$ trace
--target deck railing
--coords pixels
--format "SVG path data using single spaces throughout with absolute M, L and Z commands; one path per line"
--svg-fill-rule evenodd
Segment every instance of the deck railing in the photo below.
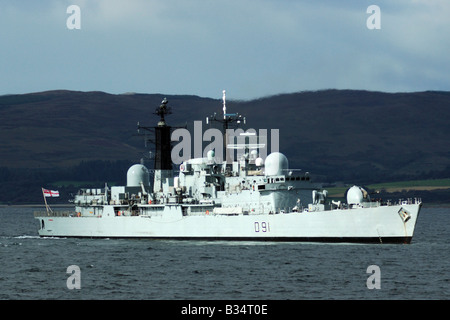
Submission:
M 66 217 L 76 214 L 72 211 L 35 211 L 34 213 L 34 217 Z

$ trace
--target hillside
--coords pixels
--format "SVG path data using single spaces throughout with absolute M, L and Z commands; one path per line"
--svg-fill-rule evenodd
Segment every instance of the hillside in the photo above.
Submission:
M 291 167 L 308 171 L 329 182 L 344 181 L 373 183 L 385 181 L 450 177 L 450 127 L 447 123 L 450 118 L 450 92 L 389 93 L 347 90 L 326 90 L 313 92 L 303 92 L 266 97 L 250 101 L 227 101 L 228 112 L 238 112 L 246 116 L 248 128 L 280 129 L 280 151 L 288 156 Z M 13 176 L 20 176 L 21 172 L 39 177 L 39 172 L 71 171 L 76 167 L 97 160 L 120 163 L 120 168 L 124 168 L 147 154 L 142 138 L 136 136 L 136 125 L 138 121 L 143 125 L 155 125 L 158 119 L 153 113 L 166 95 L 158 94 L 130 94 L 114 95 L 100 92 L 49 91 L 29 94 L 0 96 L 0 152 L 1 156 L 0 177 L 5 182 Z M 202 120 L 204 130 L 208 127 L 204 122 L 205 116 L 222 112 L 221 97 L 214 99 L 191 96 L 167 96 L 173 112 L 167 119 L 171 126 L 184 126 L 187 122 L 190 129 L 193 120 Z M 81 180 L 89 178 L 73 174 Z M 42 173 L 41 178 L 47 177 Z
M 114 95 L 98 92 L 50 91 L 46 92 L 22 95 L 12 95 L 0 97 L 0 117 L 2 121 L 0 127 L 2 162 L 1 166 L 17 168 L 48 168 L 72 166 L 77 164 L 81 161 L 98 160 L 135 160 L 140 158 L 144 150 L 142 140 L 135 138 L 137 121 L 154 125 L 156 117 L 152 114 L 159 105 L 164 96 L 160 95 Z M 201 105 L 204 99 L 193 97 L 178 96 L 171 99 L 173 104 L 182 106 L 180 112 L 194 105 Z
M 450 159 L 450 128 L 448 124 L 450 113 L 450 92 L 430 92 L 390 94 L 377 92 L 328 90 L 328 91 L 301 93 L 268 98 L 248 103 L 248 109 L 259 115 L 255 117 L 255 121 L 271 127 L 280 128 L 281 142 L 281 149 L 292 154 L 301 168 L 328 175 L 332 179 L 364 178 L 371 180 L 388 180 L 397 178 L 434 177 L 449 171 Z M 271 108 L 276 113 L 276 117 L 265 117 Z M 265 110 L 262 114 L 256 110 Z

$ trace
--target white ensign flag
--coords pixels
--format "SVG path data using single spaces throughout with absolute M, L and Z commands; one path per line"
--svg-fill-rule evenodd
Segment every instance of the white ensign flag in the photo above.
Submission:
M 45 197 L 59 197 L 59 191 L 58 191 L 43 189 L 43 193 Z

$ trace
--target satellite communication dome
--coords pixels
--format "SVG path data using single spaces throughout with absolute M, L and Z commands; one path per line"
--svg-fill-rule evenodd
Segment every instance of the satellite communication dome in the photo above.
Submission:
M 214 150 L 209 150 L 207 153 L 207 159 L 210 161 L 214 160 L 215 154 Z
M 255 159 L 255 165 L 259 167 L 260 167 L 264 164 L 264 160 L 261 158 L 259 157 Z
M 287 157 L 283 154 L 278 152 L 274 152 L 267 156 L 267 157 L 265 161 L 265 176 L 279 175 L 283 174 L 283 171 L 288 169 L 288 165 L 289 166 Z
M 347 190 L 347 203 L 350 205 L 357 204 L 361 204 L 362 202 L 370 200 L 370 198 L 366 190 L 358 186 L 353 186 Z
M 127 186 L 130 187 L 139 187 L 141 182 L 145 185 L 143 186 L 149 186 L 149 172 L 147 168 L 144 165 L 140 164 L 136 164 L 132 166 L 128 169 L 127 176 Z

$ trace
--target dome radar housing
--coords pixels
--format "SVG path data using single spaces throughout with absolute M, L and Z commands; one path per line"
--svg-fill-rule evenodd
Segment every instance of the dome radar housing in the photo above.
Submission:
M 370 197 L 368 193 L 364 188 L 357 186 L 353 186 L 347 190 L 347 203 L 350 205 L 357 205 L 370 201 Z
M 258 167 L 260 167 L 264 165 L 264 160 L 261 158 L 259 157 L 255 159 L 255 165 Z
M 284 171 L 288 169 L 289 165 L 287 157 L 283 154 L 279 152 L 274 152 L 270 154 L 266 157 L 265 164 L 265 175 L 268 176 L 281 175 Z
M 145 186 L 149 186 L 149 172 L 147 168 L 144 165 L 140 164 L 136 164 L 132 166 L 131 166 L 127 172 L 127 186 L 130 187 L 140 187 L 141 181 L 144 185 Z

